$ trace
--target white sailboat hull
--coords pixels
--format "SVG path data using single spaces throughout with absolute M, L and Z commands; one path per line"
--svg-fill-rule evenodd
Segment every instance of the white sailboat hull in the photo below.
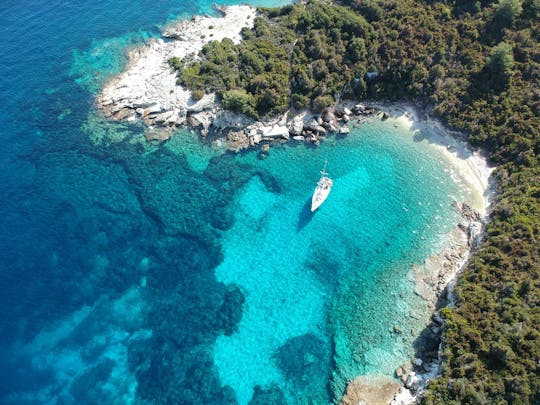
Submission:
M 320 207 L 320 206 L 327 198 L 331 190 L 333 183 L 331 179 L 323 175 L 319 181 L 315 190 L 312 197 L 311 212 L 313 212 Z

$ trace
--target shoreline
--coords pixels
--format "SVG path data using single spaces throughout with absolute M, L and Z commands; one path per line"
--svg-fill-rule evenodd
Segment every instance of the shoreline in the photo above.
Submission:
M 447 128 L 439 121 L 430 117 L 427 111 L 418 109 L 410 104 L 380 103 L 372 103 L 372 105 L 385 111 L 402 125 L 407 126 L 410 130 L 415 131 L 414 140 L 418 142 L 426 141 L 442 155 L 455 171 L 451 173 L 454 180 L 475 193 L 471 206 L 485 218 L 488 214 L 490 205 L 495 193 L 495 189 L 490 178 L 494 168 L 489 166 L 482 151 L 472 149 L 468 143 L 462 139 L 463 135 Z
M 443 235 L 441 243 L 442 249 L 411 268 L 408 276 L 414 281 L 414 293 L 426 302 L 431 316 L 419 338 L 430 340 L 431 346 L 436 342 L 437 350 L 433 351 L 426 347 L 416 351 L 414 359 L 397 368 L 394 378 L 382 375 L 368 375 L 360 376 L 350 382 L 339 405 L 355 404 L 363 400 L 370 404 L 380 404 L 403 405 L 415 403 L 426 387 L 429 381 L 440 374 L 442 363 L 442 329 L 445 323 L 438 311 L 445 307 L 453 305 L 452 289 L 459 275 L 466 265 L 471 254 L 481 241 L 483 230 L 495 192 L 495 186 L 490 178 L 493 170 L 479 151 L 473 151 L 467 143 L 461 140 L 461 134 L 447 129 L 438 121 L 431 119 L 426 111 L 418 109 L 408 104 L 386 103 L 373 103 L 369 104 L 387 113 L 397 126 L 404 126 L 415 132 L 413 140 L 418 142 L 427 141 L 435 151 L 440 153 L 451 173 L 453 180 L 470 192 L 469 196 L 472 206 L 465 202 L 454 200 L 453 205 L 459 216 L 459 221 L 450 232 Z M 389 402 L 389 390 L 394 390 Z M 373 398 L 382 398 L 375 402 Z
M 151 40 L 147 43 L 130 50 L 128 54 L 128 62 L 124 71 L 107 82 L 96 98 L 97 107 L 110 120 L 132 122 L 138 120 L 143 121 L 147 128 L 146 139 L 162 141 L 167 139 L 172 135 L 173 129 L 186 124 L 189 116 L 204 112 L 216 115 L 216 97 L 214 93 L 206 94 L 199 100 L 193 100 L 190 91 L 176 84 L 177 76 L 167 61 L 174 57 L 179 59 L 190 58 L 195 61 L 204 45 L 213 40 L 222 40 L 227 37 L 237 44 L 241 39 L 241 31 L 243 27 L 252 28 L 257 11 L 255 8 L 245 5 L 236 6 L 216 7 L 222 17 L 194 16 L 189 20 L 178 20 L 167 25 L 162 31 L 162 38 Z
M 481 153 L 473 150 L 461 139 L 462 135 L 444 128 L 441 123 L 430 118 L 427 112 L 406 104 L 370 102 L 368 107 L 353 101 L 345 101 L 320 114 L 307 111 L 289 118 L 289 112 L 268 121 L 257 121 L 223 110 L 213 93 L 207 94 L 200 100 L 192 100 L 190 91 L 176 84 L 176 75 L 166 62 L 172 57 L 198 59 L 197 54 L 207 42 L 228 37 L 236 43 L 240 41 L 241 27 L 252 27 L 257 10 L 249 6 L 229 6 L 219 9 L 223 17 L 198 17 L 173 23 L 163 29 L 163 37 L 170 40 L 158 39 L 130 51 L 128 65 L 124 72 L 110 80 L 95 99 L 99 109 L 110 119 L 118 121 L 144 121 L 147 140 L 160 142 L 168 139 L 178 127 L 187 126 L 199 130 L 202 137 L 209 136 L 214 144 L 224 144 L 229 149 L 235 151 L 259 146 L 261 155 L 267 154 L 271 144 L 278 142 L 308 142 L 316 144 L 329 133 L 346 136 L 349 131 L 349 124 L 358 125 L 367 117 L 382 114 L 382 119 L 393 119 L 396 126 L 404 126 L 415 132 L 412 139 L 417 142 L 426 141 L 441 155 L 454 180 L 470 192 L 471 207 L 461 201 L 455 201 L 455 207 L 460 215 L 460 220 L 453 230 L 443 237 L 442 250 L 411 269 L 410 274 L 415 283 L 414 293 L 426 301 L 433 320 L 425 326 L 432 332 L 434 339 L 440 339 L 442 320 L 437 312 L 439 300 L 452 301 L 451 291 L 456 279 L 481 237 L 484 222 L 487 217 L 494 192 L 490 179 L 492 170 Z M 380 398 L 389 398 L 389 390 L 393 390 L 392 401 L 380 403 L 405 404 L 413 403 L 429 381 L 440 373 L 440 350 L 436 353 L 418 353 L 416 357 L 396 370 L 397 379 L 374 375 L 360 376 L 348 384 L 347 392 L 339 403 L 345 405 L 355 403 L 362 399 L 362 393 L 369 393 L 371 400 L 380 393 Z

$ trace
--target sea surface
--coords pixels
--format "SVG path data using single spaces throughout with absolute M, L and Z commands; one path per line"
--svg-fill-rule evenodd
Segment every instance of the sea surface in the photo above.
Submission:
M 163 145 L 145 143 L 142 126 L 106 122 L 94 109 L 94 96 L 105 81 L 124 67 L 126 50 L 159 35 L 159 27 L 173 19 L 213 13 L 212 1 L 3 0 L 0 5 L 0 291 L 0 404 L 174 403 L 179 404 L 330 404 L 343 393 L 347 381 L 358 375 L 393 375 L 394 370 L 414 354 L 414 343 L 429 315 L 426 304 L 415 293 L 410 268 L 441 248 L 445 234 L 458 221 L 450 203 L 468 194 L 453 178 L 447 163 L 419 136 L 396 120 L 369 119 L 344 138 L 329 137 L 318 148 L 298 143 L 272 146 L 268 157 L 262 160 L 256 150 L 234 155 L 201 143 L 196 134 L 184 129 Z M 308 203 L 325 161 L 335 184 L 329 199 L 312 215 Z M 250 1 L 254 4 L 276 5 L 280 2 Z

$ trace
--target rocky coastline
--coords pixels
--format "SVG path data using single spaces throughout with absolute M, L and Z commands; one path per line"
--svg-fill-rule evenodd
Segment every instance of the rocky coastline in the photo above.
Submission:
M 190 91 L 177 84 L 176 75 L 168 61 L 172 58 L 195 60 L 205 44 L 212 40 L 230 39 L 237 44 L 241 38 L 240 32 L 243 27 L 251 28 L 257 13 L 255 8 L 244 6 L 217 7 L 223 17 L 195 16 L 190 20 L 177 22 L 166 27 L 162 30 L 163 39 L 157 39 L 130 51 L 128 55 L 128 65 L 125 71 L 107 83 L 96 99 L 97 106 L 107 118 L 117 121 L 142 121 L 145 125 L 145 135 L 148 140 L 166 141 L 178 127 L 187 126 L 199 130 L 201 136 L 223 145 L 230 150 L 237 151 L 262 144 L 263 154 L 270 143 L 290 140 L 318 144 L 321 138 L 330 133 L 345 135 L 350 131 L 349 122 L 355 118 L 355 125 L 368 116 L 380 113 L 384 118 L 388 115 L 376 108 L 352 103 L 344 103 L 318 114 L 304 112 L 290 117 L 289 113 L 268 121 L 256 121 L 248 117 L 222 109 L 214 93 L 206 94 L 199 100 L 195 100 Z
M 452 290 L 457 277 L 466 264 L 471 253 L 481 240 L 484 221 L 480 213 L 465 203 L 456 201 L 453 205 L 460 218 L 459 222 L 446 237 L 444 250 L 426 259 L 422 265 L 414 266 L 411 272 L 415 282 L 415 293 L 426 301 L 432 313 L 430 320 L 416 341 L 415 357 L 395 370 L 395 379 L 385 376 L 361 376 L 350 382 L 339 405 L 354 405 L 360 403 L 375 405 L 403 405 L 415 403 L 426 388 L 428 383 L 440 374 L 442 364 L 443 336 L 444 320 L 439 312 L 444 307 L 453 305 Z M 400 329 L 392 332 L 400 334 Z
M 166 141 L 178 127 L 188 126 L 196 130 L 208 141 L 237 152 L 244 149 L 259 147 L 263 157 L 273 143 L 288 142 L 307 142 L 316 145 L 328 134 L 347 136 L 351 126 L 359 125 L 370 116 L 378 116 L 382 119 L 403 117 L 415 125 L 432 126 L 428 119 L 419 119 L 414 111 L 409 109 L 394 111 L 392 106 L 373 104 L 369 106 L 355 102 L 342 102 L 317 114 L 306 112 L 294 115 L 288 112 L 281 116 L 268 121 L 259 121 L 222 109 L 215 94 L 205 94 L 199 101 L 193 98 L 191 92 L 176 83 L 176 74 L 167 62 L 173 57 L 196 59 L 203 46 L 209 41 L 229 38 L 236 43 L 241 40 L 240 32 L 243 27 L 252 27 L 257 11 L 249 6 L 230 6 L 219 8 L 222 17 L 197 16 L 168 26 L 162 32 L 164 39 L 153 40 L 129 53 L 129 64 L 125 71 L 106 84 L 96 100 L 98 108 L 110 119 L 117 121 L 142 121 L 146 126 L 145 135 L 149 141 Z M 455 202 L 454 206 L 461 220 L 447 236 L 444 250 L 426 259 L 424 263 L 413 268 L 411 274 L 415 281 L 414 293 L 425 299 L 433 313 L 431 320 L 418 340 L 423 339 L 413 359 L 396 370 L 395 379 L 382 376 L 360 376 L 349 384 L 340 405 L 349 405 L 361 403 L 398 405 L 414 403 L 429 381 L 440 373 L 443 320 L 438 311 L 453 302 L 451 292 L 457 276 L 466 264 L 471 252 L 481 239 L 484 217 L 489 201 L 487 197 L 479 211 L 463 202 Z M 486 179 L 490 172 L 480 168 L 482 181 L 472 180 L 477 189 L 485 194 L 489 189 Z M 451 158 L 453 162 L 463 158 L 459 156 Z M 443 147 L 451 151 L 453 147 L 447 144 Z M 436 144 L 443 144 L 439 138 Z M 484 159 L 479 165 L 486 165 Z
M 148 140 L 166 140 L 171 136 L 175 128 L 186 125 L 190 116 L 192 121 L 198 120 L 204 124 L 206 117 L 219 117 L 215 94 L 206 94 L 199 101 L 193 98 L 190 91 L 176 84 L 176 75 L 168 62 L 172 57 L 196 59 L 205 44 L 213 40 L 229 38 L 237 44 L 241 39 L 240 31 L 243 27 L 252 28 L 257 11 L 251 7 L 242 5 L 219 8 L 222 17 L 195 16 L 190 20 L 185 20 L 170 24 L 162 30 L 162 38 L 152 40 L 145 44 L 130 51 L 128 55 L 128 63 L 125 71 L 108 82 L 97 96 L 96 105 L 108 118 L 118 121 L 142 121 L 147 126 L 146 135 Z

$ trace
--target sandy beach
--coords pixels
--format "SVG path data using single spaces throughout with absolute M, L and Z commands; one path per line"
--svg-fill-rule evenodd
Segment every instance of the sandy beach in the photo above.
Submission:
M 401 125 L 415 132 L 414 140 L 418 142 L 425 141 L 444 157 L 454 180 L 470 191 L 469 204 L 484 217 L 488 213 L 490 202 L 494 194 L 494 189 L 491 183 L 490 177 L 494 168 L 489 166 L 485 158 L 480 151 L 475 151 L 465 142 L 461 140 L 462 134 L 445 128 L 441 123 L 422 112 L 411 105 L 402 104 L 371 103 L 376 107 L 389 113 L 391 118 L 395 120 L 397 125 Z

